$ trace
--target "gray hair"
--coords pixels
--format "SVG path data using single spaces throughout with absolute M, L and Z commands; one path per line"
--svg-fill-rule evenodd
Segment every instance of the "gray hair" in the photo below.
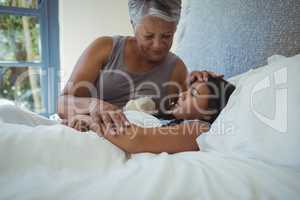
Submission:
M 129 14 L 131 20 L 134 26 L 139 23 L 146 16 L 155 16 L 163 19 L 167 21 L 174 22 L 178 24 L 180 18 L 181 10 L 181 0 L 128 0 Z

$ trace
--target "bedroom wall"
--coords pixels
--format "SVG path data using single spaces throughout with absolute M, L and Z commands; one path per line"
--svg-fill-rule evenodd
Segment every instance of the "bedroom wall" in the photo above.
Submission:
M 175 50 L 191 70 L 210 70 L 224 73 L 227 77 L 247 71 L 248 69 L 266 64 L 266 59 L 273 54 L 281 54 L 287 56 L 295 55 L 300 52 L 300 0 L 225 0 L 221 1 L 201 0 L 183 0 L 183 8 L 182 19 L 179 26 L 178 31 Z
M 132 31 L 127 10 L 128 10 L 127 1 L 113 0 L 108 1 L 104 0 L 88 0 L 84 1 L 80 0 L 60 0 L 59 3 L 60 11 L 59 9 L 60 35 L 60 50 L 61 72 L 61 89 L 69 77 L 77 60 L 85 48 L 97 37 L 105 35 L 114 35 L 118 34 L 123 35 L 131 35 Z
M 288 56 L 300 53 L 300 0 L 226 0 L 220 1 L 200 0 L 182 0 L 183 4 L 183 8 L 182 17 L 178 29 L 172 50 L 176 52 L 185 62 L 191 70 L 208 70 L 217 71 L 223 73 L 228 77 L 265 64 L 268 57 L 274 54 L 280 54 Z M 103 0 L 88 0 L 84 2 L 77 0 L 63 0 L 59 2 L 60 10 L 60 37 L 61 81 L 61 86 L 63 87 L 71 72 L 79 56 L 89 43 L 96 38 L 102 35 L 113 35 L 117 34 L 126 35 L 131 35 L 132 31 L 127 10 L 127 0 L 122 1 L 116 0 L 107 1 Z

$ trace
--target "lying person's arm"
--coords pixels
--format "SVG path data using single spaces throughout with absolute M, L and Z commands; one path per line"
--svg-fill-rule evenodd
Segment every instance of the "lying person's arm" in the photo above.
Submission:
M 208 131 L 209 127 L 207 123 L 195 121 L 189 123 L 172 126 L 152 128 L 144 128 L 133 125 L 125 130 L 125 134 L 115 136 L 106 131 L 105 134 L 102 134 L 97 131 L 99 135 L 104 136 L 108 140 L 120 148 L 129 153 L 140 153 L 144 152 L 157 153 L 165 152 L 170 153 L 175 153 L 187 151 L 197 151 L 199 150 L 198 146 L 196 142 L 196 138 L 203 133 Z

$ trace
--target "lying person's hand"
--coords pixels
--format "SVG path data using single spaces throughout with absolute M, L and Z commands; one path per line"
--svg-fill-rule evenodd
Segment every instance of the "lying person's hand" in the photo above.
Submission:
M 122 110 L 115 106 L 107 102 L 99 100 L 99 101 L 95 108 L 90 113 L 91 116 L 93 120 L 94 121 L 101 125 L 102 128 L 109 130 L 116 135 L 124 133 L 125 126 L 126 127 L 130 126 L 129 122 L 125 116 Z
M 210 77 L 219 78 L 225 77 L 223 76 L 225 75 L 221 74 L 215 72 L 207 71 L 192 71 L 189 76 L 188 79 L 188 83 L 189 85 L 196 81 L 204 82 L 208 81 L 209 76 Z

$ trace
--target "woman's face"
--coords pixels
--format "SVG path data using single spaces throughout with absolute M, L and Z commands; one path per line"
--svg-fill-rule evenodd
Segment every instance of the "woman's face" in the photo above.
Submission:
M 172 111 L 172 113 L 176 119 L 184 119 L 188 120 L 197 119 L 205 119 L 205 120 L 209 119 L 208 110 L 208 103 L 210 92 L 210 91 L 206 83 L 202 82 L 196 82 L 185 92 L 180 93 L 179 98 L 176 105 L 175 106 Z
M 158 62 L 163 60 L 168 53 L 172 45 L 173 39 L 174 34 L 176 30 L 176 22 L 168 22 L 158 17 L 152 16 L 146 16 L 141 23 L 137 24 L 135 35 L 137 40 L 137 44 L 140 52 L 143 57 L 152 62 Z

